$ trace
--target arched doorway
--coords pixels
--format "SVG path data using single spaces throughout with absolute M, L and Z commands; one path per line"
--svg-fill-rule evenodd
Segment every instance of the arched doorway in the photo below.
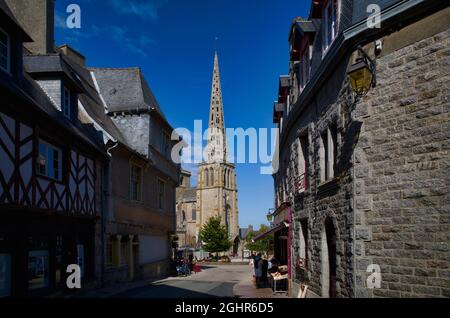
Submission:
M 336 296 L 336 230 L 331 218 L 326 218 L 322 232 L 321 245 L 322 274 L 321 280 L 322 282 L 322 297 L 331 298 L 335 298 Z

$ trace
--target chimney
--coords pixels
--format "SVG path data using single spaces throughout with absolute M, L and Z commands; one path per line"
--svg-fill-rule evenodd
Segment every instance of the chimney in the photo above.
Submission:
M 26 43 L 25 46 L 32 54 L 43 54 L 54 53 L 54 0 L 6 0 L 7 4 L 16 18 L 24 29 L 30 35 L 34 42 Z
M 56 51 L 60 52 L 71 59 L 73 61 L 79 65 L 85 67 L 86 58 L 79 52 L 73 48 L 66 44 L 65 44 L 56 48 Z

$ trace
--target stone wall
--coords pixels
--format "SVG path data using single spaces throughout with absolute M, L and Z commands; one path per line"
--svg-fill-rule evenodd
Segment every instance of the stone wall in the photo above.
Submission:
M 449 169 L 450 123 L 449 82 L 450 38 L 448 10 L 444 10 L 381 39 L 384 49 L 376 61 L 378 84 L 365 97 L 355 102 L 346 79 L 346 71 L 352 60 L 351 56 L 345 57 L 308 105 L 302 105 L 304 111 L 289 132 L 280 154 L 280 171 L 275 177 L 276 189 L 287 179 L 287 200 L 293 202 L 292 288 L 294 297 L 298 294 L 299 283 L 308 284 L 310 295 L 323 295 L 323 287 L 329 283 L 324 280 L 323 265 L 329 261 L 322 255 L 324 250 L 324 222 L 329 217 L 336 231 L 336 297 L 450 297 L 450 225 L 450 180 Z M 322 132 L 331 125 L 337 126 L 337 154 L 336 177 L 328 182 L 320 182 L 320 140 Z M 296 173 L 298 156 L 293 145 L 299 137 L 308 133 L 309 183 L 306 191 L 289 196 L 295 190 L 292 183 Z M 307 224 L 307 272 L 299 267 L 301 223 Z M 368 268 L 372 263 L 381 267 L 381 288 L 367 289 Z M 373 56 L 373 45 L 363 48 Z
M 367 97 L 357 104 L 352 118 L 363 123 L 356 153 L 355 169 L 356 209 L 356 260 L 357 266 L 356 285 L 359 296 L 382 297 L 408 297 L 415 296 L 450 297 L 450 173 L 450 113 L 449 89 L 450 75 L 450 29 L 390 52 L 377 60 L 378 85 Z M 381 268 L 381 289 L 365 289 L 368 264 L 378 264 Z M 383 40 L 387 43 L 395 40 L 388 37 Z M 403 30 L 400 32 L 409 32 L 414 30 Z

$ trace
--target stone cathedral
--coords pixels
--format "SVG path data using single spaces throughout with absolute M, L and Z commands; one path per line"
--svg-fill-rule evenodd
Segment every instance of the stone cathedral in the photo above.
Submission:
M 204 162 L 199 164 L 197 188 L 195 188 L 196 196 L 195 203 L 192 197 L 193 189 L 190 185 L 190 174 L 185 171 L 182 175 L 182 182 L 177 194 L 177 230 L 181 246 L 192 246 L 198 238 L 200 229 L 211 217 L 219 215 L 228 230 L 230 237 L 234 242 L 233 253 L 237 253 L 239 242 L 239 236 L 237 184 L 234 164 L 227 163 L 226 137 L 224 115 L 218 56 L 215 52 L 209 120 L 208 118 L 208 136 Z

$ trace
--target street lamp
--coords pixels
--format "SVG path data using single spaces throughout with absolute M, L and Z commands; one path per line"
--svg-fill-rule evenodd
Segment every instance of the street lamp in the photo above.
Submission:
M 376 86 L 376 68 L 375 63 L 360 46 L 358 48 L 359 56 L 354 64 L 350 68 L 347 73 L 353 90 L 358 97 L 365 96 L 371 88 Z

